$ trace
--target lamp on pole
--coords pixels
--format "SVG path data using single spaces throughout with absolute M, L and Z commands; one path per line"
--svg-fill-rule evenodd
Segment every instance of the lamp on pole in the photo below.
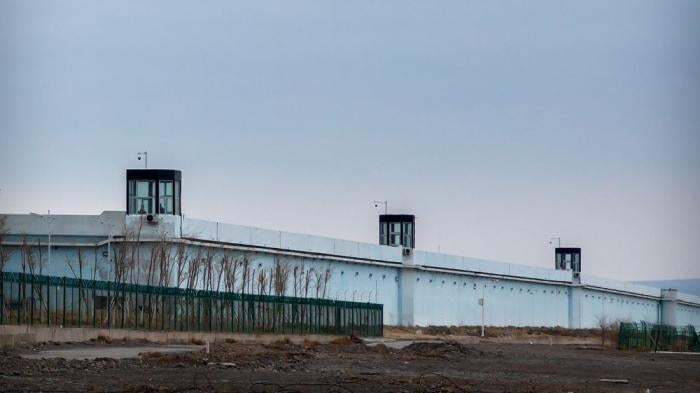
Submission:
M 47 246 L 48 252 L 48 261 L 47 266 L 51 266 L 51 222 L 53 221 L 53 217 L 51 216 L 51 212 L 52 211 L 48 210 L 47 221 L 47 226 L 48 244 L 48 248 Z
M 383 201 L 379 201 L 375 200 L 374 202 L 374 206 L 377 207 L 379 207 L 380 204 L 383 204 L 384 206 L 384 214 L 388 214 L 388 202 L 387 200 Z
M 148 152 L 146 151 L 142 152 L 137 152 L 137 159 L 140 160 L 141 160 L 143 156 L 144 159 L 145 169 L 149 168 L 148 167 Z

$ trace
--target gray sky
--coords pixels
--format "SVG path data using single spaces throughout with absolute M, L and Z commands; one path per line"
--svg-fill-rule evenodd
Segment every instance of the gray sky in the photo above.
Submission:
M 140 166 L 134 153 L 148 149 L 150 166 L 183 169 L 183 210 L 188 216 L 376 243 L 377 227 L 373 199 L 389 199 L 391 211 L 417 213 L 417 248 L 426 249 L 552 268 L 551 236 L 562 236 L 563 245 L 583 247 L 583 271 L 620 280 L 700 277 L 700 1 L 473 2 L 469 1 L 377 1 L 125 2 L 42 2 L 0 1 L 0 211 L 97 214 L 103 210 L 124 210 L 124 168 Z

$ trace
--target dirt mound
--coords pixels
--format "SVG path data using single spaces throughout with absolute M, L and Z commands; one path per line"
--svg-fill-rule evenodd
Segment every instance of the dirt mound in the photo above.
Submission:
M 463 345 L 459 343 L 447 341 L 449 342 L 415 342 L 403 348 L 402 351 L 417 355 L 431 357 L 444 357 L 453 356 L 476 355 L 482 355 L 483 352 L 475 349 L 475 348 Z

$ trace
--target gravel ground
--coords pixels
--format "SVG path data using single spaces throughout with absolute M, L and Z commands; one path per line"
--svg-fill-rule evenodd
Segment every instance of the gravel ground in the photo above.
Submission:
M 542 345 L 487 343 L 465 344 L 450 341 L 416 342 L 395 350 L 382 344 L 369 346 L 345 340 L 343 344 L 320 345 L 311 341 L 299 346 L 283 341 L 270 345 L 229 343 L 211 344 L 209 355 L 202 349 L 192 352 L 169 353 L 152 346 L 136 358 L 120 359 L 101 357 L 92 360 L 28 359 L 21 356 L 47 349 L 76 350 L 94 348 L 114 351 L 115 347 L 144 345 L 141 343 L 82 343 L 18 348 L 0 353 L 0 391 L 82 392 L 86 391 L 135 392 L 184 392 L 188 391 L 241 392 L 550 392 L 624 392 L 647 393 L 668 392 L 700 392 L 700 356 L 681 354 L 655 354 L 590 348 L 573 345 Z M 629 381 L 624 384 L 599 381 L 604 378 Z

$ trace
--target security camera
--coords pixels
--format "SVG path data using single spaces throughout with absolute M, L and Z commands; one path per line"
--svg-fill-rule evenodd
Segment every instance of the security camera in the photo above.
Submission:
M 378 207 L 378 204 L 375 204 L 374 207 Z
M 141 160 L 141 156 L 138 156 L 137 159 L 140 160 Z

